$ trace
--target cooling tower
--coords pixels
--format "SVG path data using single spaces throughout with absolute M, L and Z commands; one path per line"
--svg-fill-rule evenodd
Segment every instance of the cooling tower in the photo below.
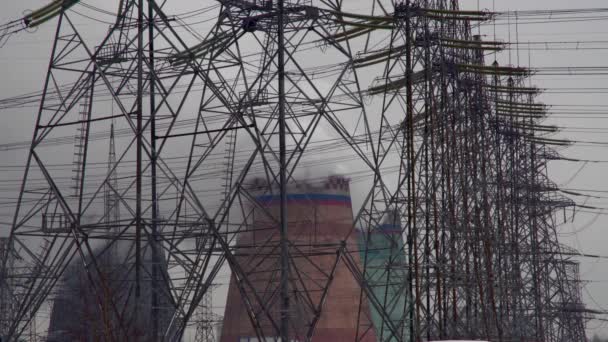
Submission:
M 287 204 L 289 252 L 290 258 L 289 291 L 290 340 L 295 341 L 344 342 L 357 340 L 357 333 L 360 341 L 375 342 L 376 338 L 371 324 L 369 308 L 366 300 L 361 300 L 361 288 L 343 260 L 337 261 L 337 253 L 343 241 L 353 253 L 349 256 L 360 266 L 356 234 L 349 234 L 353 227 L 353 214 L 348 180 L 341 177 L 331 177 L 315 184 L 300 182 L 288 185 Z M 260 180 L 254 182 L 253 192 L 257 203 L 248 229 L 238 233 L 236 240 L 236 262 L 241 271 L 232 274 L 230 283 L 221 338 L 221 342 L 244 342 L 257 340 L 255 325 L 260 329 L 267 341 L 277 337 L 277 328 L 280 323 L 279 279 L 280 275 L 279 242 L 279 211 L 280 199 L 277 189 L 271 189 Z M 248 315 L 248 305 L 254 314 Z
M 409 295 L 406 251 L 404 247 L 402 228 L 398 211 L 387 211 L 382 222 L 376 229 L 366 230 L 359 230 L 359 242 L 362 263 L 366 266 L 365 279 L 371 288 L 374 295 L 378 300 L 381 308 L 387 315 L 389 319 L 383 318 L 380 311 L 375 308 L 371 308 L 372 320 L 379 340 L 392 342 L 409 340 L 408 308 L 406 306 Z M 394 335 L 400 334 L 399 339 Z M 390 320 L 391 326 L 386 322 Z

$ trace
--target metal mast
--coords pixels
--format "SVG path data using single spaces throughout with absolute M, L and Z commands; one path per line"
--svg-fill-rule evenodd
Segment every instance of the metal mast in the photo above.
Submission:
M 145 30 L 144 23 L 144 0 L 137 0 L 137 47 L 136 58 L 137 65 L 136 70 L 137 74 L 136 85 L 137 89 L 136 100 L 136 165 L 135 173 L 136 181 L 135 189 L 136 193 L 135 224 L 135 295 L 137 303 L 141 294 L 141 279 L 142 257 L 141 245 L 143 229 L 142 204 L 143 197 L 142 192 L 143 164 L 143 137 L 144 133 L 143 128 L 144 96 L 144 52 L 145 54 L 144 37 Z
M 285 86 L 285 68 L 284 5 L 284 0 L 277 0 L 278 10 L 278 74 L 279 120 L 280 158 L 279 164 L 280 190 L 280 224 L 281 238 L 280 240 L 281 256 L 281 327 L 280 331 L 281 341 L 290 342 L 289 329 L 290 314 L 289 299 L 289 249 L 287 237 L 288 224 L 287 217 L 287 165 L 286 126 L 286 107 L 285 103 L 286 99 Z
M 106 227 L 115 234 L 118 234 L 118 230 L 120 223 L 120 198 L 117 192 L 119 191 L 118 180 L 116 152 L 115 133 L 114 122 L 110 126 L 110 133 L 107 166 L 107 174 L 108 180 L 105 185 L 104 196 L 104 215 Z

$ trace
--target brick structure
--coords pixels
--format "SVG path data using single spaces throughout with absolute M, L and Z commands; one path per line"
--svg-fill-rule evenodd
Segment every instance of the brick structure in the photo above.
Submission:
M 353 250 L 357 250 L 357 234 L 349 234 L 354 226 L 348 178 L 333 176 L 317 183 L 301 182 L 289 184 L 287 197 L 288 235 L 290 246 L 290 335 L 292 341 L 305 341 L 312 337 L 312 341 L 342 342 L 353 341 L 359 336 L 360 341 L 375 342 L 376 338 L 369 319 L 370 315 L 366 300 L 360 300 L 361 288 L 343 261 L 337 261 L 337 252 L 343 243 Z M 279 277 L 280 273 L 279 246 L 279 227 L 278 223 L 280 198 L 276 187 L 270 186 L 260 180 L 255 180 L 252 187 L 257 202 L 249 229 L 238 234 L 236 245 L 236 261 L 250 283 L 242 281 L 243 276 L 232 273 L 224 319 L 221 342 L 257 341 L 257 336 L 253 325 L 258 324 L 268 340 L 276 339 L 279 320 Z M 360 265 L 359 253 L 353 253 L 352 257 Z M 256 315 L 248 315 L 247 302 Z M 261 302 L 269 311 L 263 312 Z M 368 332 L 363 331 L 362 326 L 367 327 Z

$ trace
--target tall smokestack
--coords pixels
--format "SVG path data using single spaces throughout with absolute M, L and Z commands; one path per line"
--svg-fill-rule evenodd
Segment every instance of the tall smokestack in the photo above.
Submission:
M 348 249 L 354 251 L 358 249 L 356 234 L 350 234 L 353 227 L 353 217 L 348 178 L 333 176 L 315 184 L 301 182 L 290 184 L 287 195 L 288 235 L 290 246 L 290 339 L 296 341 L 310 340 L 334 342 L 359 340 L 367 342 L 376 342 L 376 337 L 371 323 L 369 308 L 366 300 L 361 300 L 361 288 L 343 261 L 338 260 L 338 251 L 344 242 Z M 237 272 L 233 272 L 229 288 L 221 338 L 221 342 L 249 341 L 258 337 L 254 326 L 258 326 L 265 339 L 278 338 L 277 325 L 280 319 L 279 284 L 279 191 L 260 180 L 255 180 L 253 191 L 256 201 L 250 228 L 239 233 L 235 247 Z M 357 252 L 350 256 L 360 267 L 360 259 Z M 360 326 L 365 326 L 368 332 L 364 333 Z M 248 307 L 254 314 L 248 314 Z

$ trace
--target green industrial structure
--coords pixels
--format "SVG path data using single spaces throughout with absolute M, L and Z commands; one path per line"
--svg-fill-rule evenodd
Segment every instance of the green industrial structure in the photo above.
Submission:
M 411 324 L 407 324 L 409 312 L 407 304 L 411 292 L 407 284 L 409 284 L 408 277 L 407 251 L 405 247 L 400 219 L 397 211 L 389 211 L 384 216 L 383 222 L 379 225 L 379 229 L 369 230 L 360 229 L 359 240 L 361 259 L 365 266 L 365 279 L 372 290 L 372 295 L 368 295 L 371 311 L 371 318 L 378 340 L 388 342 L 399 341 L 408 341 L 409 331 Z M 396 339 L 394 330 L 397 330 L 400 339 Z M 382 311 L 390 316 L 383 317 Z

